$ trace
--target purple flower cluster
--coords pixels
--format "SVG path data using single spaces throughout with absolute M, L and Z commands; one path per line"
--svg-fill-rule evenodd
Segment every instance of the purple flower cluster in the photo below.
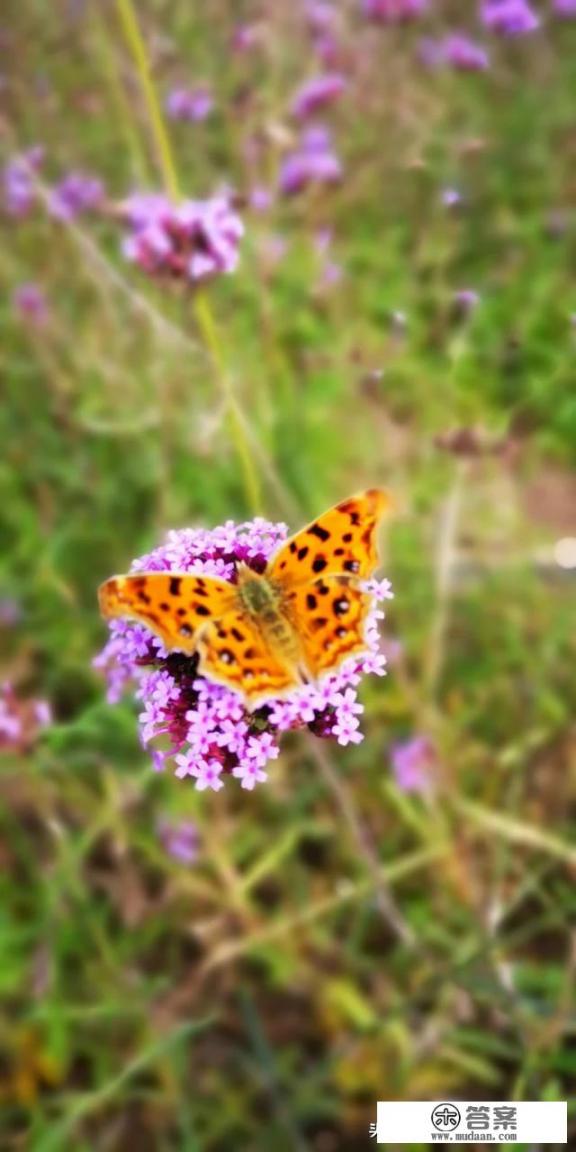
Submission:
M 408 21 L 421 15 L 428 7 L 429 0 L 362 0 L 362 10 L 367 17 L 378 22 L 393 23 Z
M 56 219 L 67 222 L 86 212 L 91 211 L 101 206 L 105 196 L 104 183 L 98 178 L 85 172 L 70 172 L 63 180 L 52 189 L 49 195 L 47 204 L 48 212 Z
M 45 294 L 40 286 L 32 282 L 27 282 L 18 286 L 13 293 L 12 302 L 14 309 L 22 319 L 28 322 L 31 326 L 41 328 L 48 319 L 49 312 Z
M 7 682 L 0 684 L 0 751 L 23 751 L 34 742 L 40 730 L 50 725 L 52 718 L 50 706 L 46 700 L 25 698 L 18 696 L 12 685 Z
M 340 73 L 334 72 L 315 77 L 303 84 L 294 97 L 291 110 L 295 118 L 302 121 L 313 115 L 319 110 L 334 103 L 342 94 L 347 86 L 346 78 Z
M 247 791 L 267 779 L 267 764 L 279 754 L 279 738 L 282 732 L 307 726 L 316 736 L 334 738 L 341 746 L 362 741 L 358 720 L 362 710 L 355 691 L 364 673 L 384 674 L 386 661 L 380 650 L 378 626 L 383 615 L 378 602 L 391 597 L 389 581 L 369 580 L 365 588 L 373 597 L 366 634 L 366 653 L 353 657 L 317 684 L 302 686 L 284 698 L 269 702 L 253 713 L 247 712 L 238 693 L 198 675 L 196 657 L 167 651 L 149 629 L 135 621 L 113 620 L 110 624 L 111 637 L 94 665 L 107 673 L 110 701 L 116 701 L 129 683 L 137 682 L 136 695 L 142 705 L 140 719 L 142 743 L 151 747 L 155 767 L 162 770 L 172 758 L 178 778 L 193 777 L 197 790 L 221 790 L 226 774 L 236 777 Z M 243 561 L 260 572 L 287 534 L 287 526 L 257 519 L 237 525 L 230 521 L 213 530 L 191 529 L 170 532 L 164 545 L 133 562 L 131 571 L 192 571 L 233 581 L 237 563 Z
M 527 0 L 483 0 L 481 7 L 481 18 L 486 27 L 497 34 L 512 37 L 519 36 L 533 32 L 540 26 L 540 20 Z
M 423 61 L 428 65 L 434 67 L 449 65 L 460 71 L 485 71 L 489 66 L 489 56 L 485 48 L 463 33 L 459 32 L 454 32 L 439 40 L 426 40 L 421 46 L 420 50 Z
M 398 788 L 402 791 L 409 793 L 426 793 L 433 789 L 435 781 L 436 755 L 433 747 L 428 739 L 423 736 L 415 736 L 408 740 L 394 744 L 391 749 L 390 754 L 391 766 Z
M 26 151 L 11 158 L 4 167 L 2 175 L 3 195 L 4 205 L 8 214 L 14 217 L 23 217 L 27 215 L 35 202 L 36 198 L 35 180 L 44 158 L 44 149 L 40 146 L 34 146 Z
M 159 839 L 166 852 L 181 863 L 188 864 L 194 863 L 198 857 L 199 845 L 198 829 L 194 823 L 184 820 L 173 822 L 163 817 L 158 821 L 157 830 Z
M 212 95 L 206 88 L 191 89 L 180 88 L 171 90 L 166 100 L 166 112 L 174 120 L 196 123 L 202 122 L 210 115 L 214 108 L 214 101 Z
M 553 10 L 554 14 L 562 18 L 569 18 L 576 17 L 576 0 L 553 0 Z
M 297 149 L 285 157 L 280 170 L 279 185 L 281 192 L 286 195 L 294 195 L 310 185 L 335 183 L 341 179 L 343 174 L 342 164 L 332 148 L 330 134 L 327 128 L 317 125 L 308 128 L 302 135 Z
M 122 203 L 122 214 L 131 227 L 131 232 L 122 243 L 124 256 L 152 275 L 164 275 L 193 282 L 203 281 L 219 274 L 233 272 L 237 267 L 239 256 L 239 243 L 244 231 L 242 221 L 233 209 L 227 196 L 222 194 L 205 201 L 186 200 L 175 204 L 166 196 L 159 194 L 135 194 Z

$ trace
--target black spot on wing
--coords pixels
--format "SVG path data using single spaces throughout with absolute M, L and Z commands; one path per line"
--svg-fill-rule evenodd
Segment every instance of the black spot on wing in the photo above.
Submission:
M 303 560 L 308 554 L 309 550 L 308 546 L 304 546 L 298 549 L 298 560 Z
M 207 617 L 211 616 L 211 611 L 208 607 L 203 604 L 193 603 L 191 605 L 192 610 L 198 615 L 203 617 Z
M 343 567 L 345 571 L 353 573 L 357 573 L 360 566 L 358 560 L 349 560 L 344 562 Z
M 342 538 L 345 543 L 349 543 L 351 542 L 353 538 L 353 534 L 350 532 L 348 532 L 344 534 Z
M 171 595 L 176 597 L 180 595 L 181 583 L 181 578 L 174 576 L 170 578 L 169 587 L 170 596 Z
M 317 555 L 314 560 L 312 564 L 312 569 L 315 573 L 319 573 L 323 571 L 327 566 L 327 562 L 323 555 Z
M 310 628 L 313 633 L 315 633 L 325 628 L 328 623 L 327 617 L 314 617 L 310 623 Z
M 313 611 L 317 606 L 317 599 L 313 594 L 309 593 L 306 598 L 306 603 L 309 610 Z
M 330 537 L 331 533 L 327 530 L 323 528 L 318 524 L 314 524 L 307 530 L 307 534 L 315 536 L 323 542 L 327 541 Z

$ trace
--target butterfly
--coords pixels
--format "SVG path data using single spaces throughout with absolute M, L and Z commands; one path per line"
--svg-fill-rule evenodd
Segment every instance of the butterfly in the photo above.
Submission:
M 346 658 L 366 651 L 366 622 L 373 598 L 363 587 L 378 565 L 377 534 L 380 521 L 391 505 L 391 498 L 383 490 L 368 489 L 337 504 L 280 545 L 260 574 L 241 561 L 236 566 L 236 582 L 192 572 L 154 571 L 111 577 L 99 589 L 99 604 L 104 618 L 129 617 L 146 624 L 168 649 L 198 656 L 198 674 L 239 693 L 249 711 L 336 670 Z

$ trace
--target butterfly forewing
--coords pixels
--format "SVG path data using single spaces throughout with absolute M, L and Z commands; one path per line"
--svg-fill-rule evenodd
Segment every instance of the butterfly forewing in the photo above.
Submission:
M 378 564 L 377 531 L 380 519 L 391 504 L 390 498 L 382 490 L 372 489 L 342 501 L 289 539 L 274 556 L 269 567 L 270 578 L 277 581 L 284 587 L 317 580 L 321 575 L 340 574 L 365 578 L 371 575 Z
M 189 653 L 196 650 L 199 637 L 208 624 L 219 619 L 235 607 L 237 596 L 235 588 L 228 582 L 215 577 L 175 572 L 143 572 L 109 578 L 99 589 L 99 601 L 102 614 L 105 618 L 124 617 L 135 619 L 145 624 L 160 638 L 167 649 L 176 649 Z

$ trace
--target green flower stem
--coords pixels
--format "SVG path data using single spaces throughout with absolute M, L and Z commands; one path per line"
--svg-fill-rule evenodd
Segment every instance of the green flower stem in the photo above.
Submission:
M 239 459 L 247 502 L 255 514 L 261 513 L 261 494 L 259 480 L 245 431 L 244 420 L 235 397 L 229 373 L 225 365 L 217 328 L 208 300 L 203 293 L 197 292 L 194 299 L 194 305 L 197 324 L 214 366 L 217 382 L 224 398 L 228 415 L 230 435 Z M 179 181 L 169 139 L 151 72 L 148 55 L 132 0 L 117 0 L 117 8 L 124 35 L 140 81 L 147 109 L 158 162 L 166 191 L 175 201 L 180 198 Z

